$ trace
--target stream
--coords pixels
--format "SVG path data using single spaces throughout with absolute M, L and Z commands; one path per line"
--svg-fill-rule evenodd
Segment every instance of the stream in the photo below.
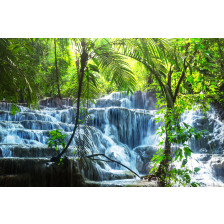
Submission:
M 115 92 L 97 100 L 88 110 L 91 117 L 88 130 L 85 126 L 80 125 L 79 134 L 73 140 L 66 155 L 71 159 L 75 160 L 74 155 L 74 150 L 78 138 L 85 142 L 85 135 L 91 140 L 88 144 L 86 151 L 88 155 L 100 153 L 105 155 L 112 159 L 120 162 L 130 168 L 141 176 L 148 174 L 152 166 L 150 160 L 158 149 L 158 144 L 161 138 L 155 133 L 162 123 L 156 123 L 157 114 L 156 103 L 156 94 L 149 92 L 138 92 L 131 94 L 127 97 L 125 93 Z M 11 112 L 11 103 L 0 102 L 0 167 L 4 168 L 5 164 L 10 162 L 14 167 L 11 175 L 18 174 L 17 169 L 24 160 L 28 164 L 34 161 L 46 160 L 57 154 L 57 152 L 47 147 L 47 140 L 51 130 L 59 129 L 65 133 L 68 141 L 72 133 L 74 125 L 72 123 L 75 117 L 75 107 L 72 106 L 71 100 L 67 99 L 60 100 L 47 99 L 39 101 L 40 110 L 31 109 L 23 105 L 18 106 L 20 112 L 13 115 Z M 184 122 L 200 130 L 205 129 L 209 131 L 199 140 L 192 139 L 189 143 L 193 152 L 192 158 L 189 162 L 189 168 L 199 167 L 200 171 L 191 178 L 198 182 L 203 186 L 224 186 L 224 122 L 220 120 L 212 106 L 209 111 L 205 114 L 200 111 L 186 111 L 181 118 L 181 122 Z M 156 186 L 155 182 L 150 184 L 142 181 L 124 167 L 115 163 L 96 160 L 88 160 L 85 166 L 77 165 L 79 171 L 89 186 Z M 101 155 L 98 159 L 106 160 Z

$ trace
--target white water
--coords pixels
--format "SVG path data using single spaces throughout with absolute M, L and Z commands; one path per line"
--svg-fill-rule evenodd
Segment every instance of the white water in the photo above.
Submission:
M 136 172 L 144 174 L 148 172 L 148 164 L 152 155 L 156 152 L 158 143 L 160 140 L 158 135 L 156 135 L 156 130 L 160 124 L 155 123 L 155 118 L 157 117 L 155 108 L 156 100 L 155 96 L 150 93 L 138 93 L 134 95 L 125 96 L 125 94 L 117 93 L 113 93 L 98 100 L 93 108 L 89 109 L 89 113 L 92 118 L 92 128 L 88 131 L 93 141 L 87 152 L 88 154 L 97 153 L 102 153 L 113 159 L 118 161 L 131 168 Z M 35 156 L 46 156 L 40 148 L 47 149 L 46 143 L 50 130 L 59 129 L 66 133 L 68 139 L 72 132 L 73 128 L 72 122 L 75 116 L 75 109 L 67 102 L 63 109 L 45 107 L 41 110 L 31 110 L 22 106 L 19 107 L 20 111 L 15 116 L 10 113 L 10 104 L 0 103 L 0 147 L 3 157 L 13 157 L 17 156 L 22 157 L 29 155 L 20 152 L 21 145 L 28 149 L 31 147 L 36 147 Z M 192 167 L 197 167 L 201 168 L 197 176 L 191 178 L 209 186 L 222 186 L 222 177 L 217 178 L 217 174 L 212 167 L 217 166 L 221 163 L 217 158 L 222 158 L 224 138 L 224 125 L 218 118 L 212 109 L 206 116 L 205 120 L 201 118 L 205 115 L 196 110 L 196 112 L 190 111 L 185 113 L 182 117 L 182 121 L 202 129 L 208 128 L 210 132 L 200 141 L 191 140 L 190 144 L 195 153 L 192 160 L 189 164 Z M 104 163 L 94 164 L 94 167 L 82 173 L 90 179 L 97 180 L 124 179 L 132 177 L 127 173 L 125 168 L 114 163 Z M 206 161 L 201 161 L 202 155 L 211 155 Z M 76 144 L 74 138 L 70 151 L 72 156 L 72 150 Z M 199 162 L 194 162 L 196 157 Z M 216 160 L 212 161 L 215 155 Z M 103 156 L 98 158 L 105 159 Z M 81 132 L 83 131 L 81 125 Z M 47 105 L 50 105 L 48 101 Z

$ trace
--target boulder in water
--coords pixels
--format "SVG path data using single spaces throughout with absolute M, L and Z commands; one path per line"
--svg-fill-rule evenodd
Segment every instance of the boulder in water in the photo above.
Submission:
M 218 178 L 224 179 L 224 159 L 223 157 L 221 158 L 218 157 L 215 161 L 214 159 L 211 163 L 211 166 L 215 174 Z
M 136 167 L 139 172 L 143 174 L 148 174 L 151 169 L 152 166 L 151 166 L 150 162 L 153 156 L 157 152 L 158 148 L 157 146 L 141 146 L 134 148 L 133 152 L 134 151 L 136 154 Z

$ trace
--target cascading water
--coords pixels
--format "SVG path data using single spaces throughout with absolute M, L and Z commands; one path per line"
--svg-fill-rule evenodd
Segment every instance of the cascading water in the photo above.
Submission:
M 198 182 L 206 186 L 224 186 L 223 180 L 224 174 L 224 170 L 221 165 L 223 160 L 224 144 L 224 123 L 220 120 L 219 116 L 215 112 L 215 110 L 211 107 L 209 111 L 204 114 L 200 110 L 195 111 L 193 110 L 185 112 L 182 116 L 181 120 L 186 123 L 194 127 L 198 130 L 206 130 L 205 136 L 201 136 L 201 140 L 195 140 L 193 137 L 189 143 L 189 144 L 194 153 L 189 163 L 189 168 L 199 167 L 200 171 L 196 175 L 192 177 L 193 180 Z
M 145 92 L 147 93 L 137 92 L 126 97 L 126 93 L 115 92 L 96 101 L 95 105 L 90 106 L 89 113 L 92 118 L 88 133 L 92 141 L 87 154 L 97 153 L 101 153 L 129 167 L 134 171 L 140 174 L 146 174 L 151 170 L 150 161 L 152 157 L 158 149 L 159 138 L 156 134 L 156 129 L 161 125 L 155 122 L 156 114 L 155 106 L 157 101 L 154 93 Z M 55 101 L 51 99 L 40 101 L 41 110 L 32 110 L 23 106 L 19 106 L 20 112 L 12 116 L 10 103 L 0 103 L 0 156 L 6 158 L 49 158 L 57 154 L 54 150 L 46 148 L 50 130 L 61 129 L 67 136 L 67 141 L 71 134 L 74 126 L 72 122 L 75 116 L 75 109 L 71 104 L 71 100 Z M 212 108 L 202 120 L 204 115 L 198 111 L 194 112 L 186 112 L 182 117 L 182 121 L 200 129 L 208 129 L 209 133 L 199 141 L 192 140 L 190 144 L 194 152 L 193 158 L 197 156 L 198 163 L 196 165 L 193 159 L 190 164 L 201 168 L 198 174 L 195 178 L 198 181 L 210 186 L 215 185 L 222 185 L 224 174 L 224 161 L 222 156 L 224 141 L 224 125 L 218 118 Z M 115 163 L 99 161 L 89 161 L 87 168 L 80 168 L 80 172 L 85 178 L 96 181 L 107 182 L 106 186 L 110 186 L 109 181 L 127 184 L 126 180 L 135 178 L 136 177 L 125 168 Z M 73 156 L 73 150 L 76 144 L 74 139 L 67 153 L 69 157 Z M 84 127 L 80 124 L 80 133 L 84 132 Z M 105 160 L 104 156 L 99 158 Z

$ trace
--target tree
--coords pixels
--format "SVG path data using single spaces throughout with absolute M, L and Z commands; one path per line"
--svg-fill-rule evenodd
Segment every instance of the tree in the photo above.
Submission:
M 116 83 L 117 87 L 121 90 L 127 90 L 128 93 L 134 91 L 136 83 L 135 79 L 131 71 L 128 67 L 128 63 L 124 61 L 125 57 L 123 56 L 113 48 L 113 46 L 110 40 L 105 38 L 99 39 L 90 39 L 83 38 L 79 39 L 74 39 L 76 60 L 76 73 L 74 79 L 73 91 L 74 95 L 73 97 L 76 98 L 77 109 L 76 113 L 75 124 L 72 134 L 66 146 L 57 156 L 52 158 L 51 161 L 59 161 L 60 157 L 66 152 L 72 141 L 75 135 L 77 129 L 80 122 L 80 110 L 81 100 L 87 100 L 96 98 L 97 94 L 97 81 L 94 72 L 99 72 L 105 75 L 106 78 L 111 78 L 111 83 Z
M 19 102 L 36 103 L 38 98 L 60 96 L 74 97 L 77 107 L 77 111 L 72 135 L 68 143 L 55 159 L 59 159 L 69 147 L 80 123 L 80 111 L 89 106 L 89 101 L 98 97 L 100 93 L 107 93 L 113 90 L 125 90 L 129 93 L 135 90 L 136 84 L 135 76 L 141 78 L 141 83 L 136 87 L 142 90 L 152 88 L 161 91 L 160 101 L 163 106 L 164 115 L 165 133 L 164 150 L 160 158 L 160 165 L 157 171 L 161 186 L 165 186 L 171 159 L 171 144 L 176 141 L 173 136 L 183 131 L 177 121 L 185 109 L 189 109 L 196 104 L 200 104 L 204 109 L 208 108 L 208 103 L 213 102 L 224 103 L 224 64 L 223 60 L 224 48 L 224 39 L 198 39 L 161 39 L 157 38 L 113 39 L 92 39 L 82 38 L 80 39 L 0 39 L 0 99 L 16 103 Z M 132 64 L 133 71 L 138 74 L 134 75 L 130 68 L 129 64 Z M 132 60 L 136 61 L 134 65 Z
M 207 101 L 223 105 L 224 97 L 224 63 L 223 59 L 224 53 L 224 40 L 220 38 L 212 38 L 214 39 L 206 38 L 197 39 L 193 42 L 196 42 L 199 53 L 199 56 L 197 61 L 196 68 L 200 76 L 199 78 L 203 87 L 201 91 L 203 95 L 204 101 Z
M 38 39 L 32 39 L 32 44 L 34 49 L 34 53 L 32 55 L 35 61 L 36 69 L 38 74 L 37 79 L 40 98 L 46 97 L 53 97 L 57 96 L 61 97 L 66 95 L 67 84 L 68 78 L 71 75 L 69 74 L 74 72 L 74 66 L 72 63 L 71 40 L 67 38 L 51 38 L 53 39 L 45 38 Z
M 56 76 L 57 90 L 58 91 L 57 94 L 61 99 L 60 87 L 59 84 L 59 76 L 58 72 L 57 57 L 57 47 L 56 40 L 54 37 L 54 42 L 55 56 L 55 66 Z
M 32 45 L 30 39 L 8 39 L 2 38 L 4 39 L 0 39 L 0 96 L 0 100 L 5 100 L 16 104 L 20 101 L 26 101 L 29 107 L 32 101 L 34 106 L 37 102 L 37 92 L 35 76 L 36 78 L 36 72 L 34 68 L 34 62 L 31 56 L 33 50 Z
M 157 83 L 162 94 L 162 96 L 165 101 L 165 136 L 166 134 L 163 155 L 157 172 L 160 182 L 160 186 L 166 186 L 166 178 L 171 159 L 171 148 L 170 133 L 173 128 L 172 119 L 178 119 L 181 112 L 185 111 L 186 106 L 180 110 L 178 107 L 183 101 L 179 95 L 184 89 L 189 90 L 188 86 L 191 82 L 193 78 L 192 75 L 192 67 L 198 50 L 191 46 L 190 42 L 186 39 L 173 40 L 157 39 L 140 39 L 124 39 L 118 44 L 122 45 L 121 51 L 125 55 L 138 61 L 143 65 L 150 75 L 153 75 Z
M 171 148 L 171 143 L 184 143 L 185 139 L 193 136 L 198 137 L 199 133 L 194 129 L 187 127 L 188 135 L 183 136 L 184 129 L 178 123 L 180 115 L 187 109 L 190 109 L 197 104 L 204 110 L 208 109 L 209 103 L 216 101 L 223 102 L 223 97 L 224 93 L 223 88 L 223 51 L 224 47 L 222 39 L 174 39 L 169 40 L 161 39 L 140 39 L 121 39 L 118 45 L 123 54 L 137 61 L 143 65 L 150 76 L 154 77 L 152 84 L 157 83 L 158 88 L 162 94 L 161 98 L 163 99 L 160 106 L 165 106 L 163 110 L 165 114 L 164 118 L 165 128 L 164 126 L 165 138 L 164 150 L 159 158 L 160 164 L 156 174 L 159 178 L 161 187 L 166 185 L 166 179 L 172 157 Z M 180 142 L 174 139 L 174 135 L 183 137 Z M 184 153 L 189 154 L 188 147 L 184 147 L 187 151 Z

